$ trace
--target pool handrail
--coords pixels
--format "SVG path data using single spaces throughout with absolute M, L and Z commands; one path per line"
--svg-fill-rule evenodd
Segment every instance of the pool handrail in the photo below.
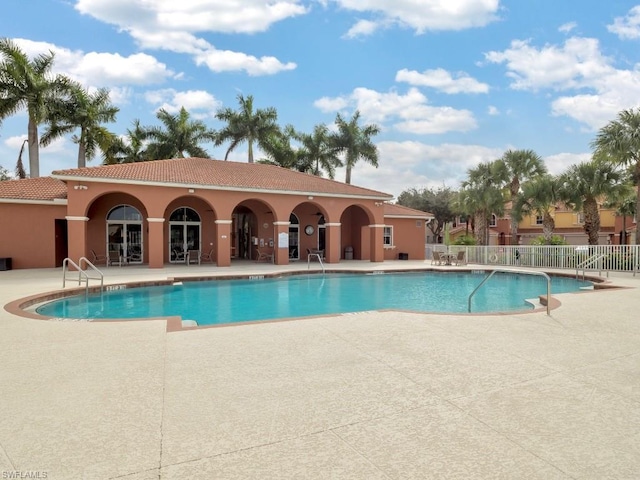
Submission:
M 587 267 L 591 266 L 598 261 L 608 256 L 608 254 L 595 254 L 590 257 L 577 265 L 576 268 L 576 280 L 580 279 L 579 278 L 579 270 L 582 269 L 582 273 L 583 281 L 585 278 L 585 272 Z M 599 275 L 601 275 L 603 269 L 601 267 L 599 270 Z M 607 269 L 607 277 L 609 276 L 609 272 Z
M 547 315 L 550 316 L 551 285 L 551 279 L 549 275 L 544 272 L 530 270 L 518 269 L 510 269 L 496 268 L 491 271 L 473 291 L 469 296 L 468 301 L 468 313 L 471 313 L 471 302 L 472 298 L 475 294 L 494 274 L 498 272 L 503 273 L 517 273 L 540 276 L 544 276 L 547 281 L 547 298 L 546 305 Z
M 79 259 L 79 265 L 81 269 L 84 264 L 98 275 L 98 277 L 91 277 L 87 272 L 87 278 L 90 279 L 100 280 L 100 287 L 101 293 L 104 289 L 104 276 L 103 272 L 99 269 L 89 260 L 84 256 Z
M 325 274 L 325 268 L 322 260 L 322 256 L 320 252 L 318 251 L 314 251 L 316 252 L 309 251 L 307 260 L 308 266 L 308 270 L 310 267 L 310 261 L 311 257 L 316 257 L 318 260 L 322 269 L 323 274 Z
M 63 277 L 62 287 L 65 288 L 66 284 L 68 267 L 70 265 L 78 271 L 78 285 L 80 285 L 84 279 L 85 285 L 85 293 L 88 294 L 89 284 L 89 279 L 99 279 L 94 277 L 90 277 L 88 273 L 79 266 L 84 263 L 99 274 L 101 283 L 101 291 L 103 291 L 104 275 L 96 266 L 85 257 L 81 257 L 79 261 L 80 265 L 76 264 L 71 258 L 67 257 L 63 261 L 62 271 Z

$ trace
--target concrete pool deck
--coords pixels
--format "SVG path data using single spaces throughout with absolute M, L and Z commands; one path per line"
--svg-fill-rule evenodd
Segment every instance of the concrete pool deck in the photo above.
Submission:
M 611 273 L 613 283 L 630 288 L 557 295 L 562 304 L 548 316 L 544 312 L 476 316 L 374 312 L 166 333 L 165 321 L 123 322 L 67 322 L 32 320 L 0 311 L 0 478 L 32 472 L 32 478 L 137 480 L 201 478 L 230 479 L 404 479 L 408 478 L 511 479 L 638 479 L 640 472 L 640 277 Z M 214 266 L 170 267 L 163 269 L 105 267 L 106 284 L 149 280 L 188 275 L 262 274 L 307 266 L 280 267 L 268 264 L 245 263 L 219 269 Z M 0 271 L 0 303 L 61 288 L 61 269 Z M 343 262 L 339 269 L 430 268 L 430 262 L 402 262 Z

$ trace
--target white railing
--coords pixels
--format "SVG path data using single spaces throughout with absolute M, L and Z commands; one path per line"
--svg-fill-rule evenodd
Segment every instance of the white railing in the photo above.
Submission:
M 460 246 L 452 245 L 448 247 L 442 244 L 426 245 L 427 259 L 431 258 L 431 253 L 434 249 L 443 252 L 455 253 L 461 250 L 465 250 L 467 263 L 485 265 L 563 269 L 576 269 L 582 263 L 589 259 L 599 257 L 598 261 L 585 266 L 585 270 L 610 272 L 611 271 L 636 273 L 640 272 L 640 245 L 600 245 L 590 246 L 586 245 L 544 246 L 522 245 Z

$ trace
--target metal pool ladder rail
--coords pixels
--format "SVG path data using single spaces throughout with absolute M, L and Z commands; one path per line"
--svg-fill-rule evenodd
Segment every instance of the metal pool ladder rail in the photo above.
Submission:
M 308 270 L 310 267 L 310 261 L 311 257 L 316 257 L 322 269 L 323 275 L 325 272 L 325 268 L 323 263 L 321 254 L 318 252 L 312 252 L 308 253 Z
M 600 260 L 608 256 L 607 254 L 597 254 L 590 257 L 576 266 L 576 280 L 580 279 L 579 278 L 579 270 L 582 269 L 582 274 L 583 282 L 585 279 L 585 271 L 587 267 L 591 266 Z M 603 269 L 601 264 L 601 268 L 599 270 L 599 275 L 601 274 Z M 609 276 L 609 271 L 606 269 L 607 277 Z
M 480 284 L 476 287 L 470 295 L 468 299 L 468 312 L 471 313 L 471 302 L 472 298 L 475 294 L 494 274 L 498 272 L 505 273 L 514 273 L 541 276 L 545 277 L 547 281 L 547 300 L 546 304 L 547 315 L 550 316 L 551 285 L 551 279 L 549 275 L 543 272 L 515 269 L 503 269 L 497 268 L 490 272 L 488 276 L 484 278 Z
M 100 288 L 102 292 L 104 288 L 104 275 L 96 266 L 85 257 L 81 257 L 79 261 L 79 265 L 69 258 L 65 258 L 63 262 L 63 281 L 62 286 L 65 287 L 67 276 L 68 266 L 71 265 L 78 271 L 78 276 L 77 280 L 79 286 L 84 280 L 85 284 L 85 290 L 88 295 L 89 280 L 91 279 L 100 280 Z M 84 264 L 99 275 L 96 277 L 92 277 L 80 267 Z

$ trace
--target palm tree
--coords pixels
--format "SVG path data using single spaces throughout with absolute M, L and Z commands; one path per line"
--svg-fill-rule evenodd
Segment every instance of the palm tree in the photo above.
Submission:
M 520 188 L 521 183 L 527 180 L 543 174 L 547 171 L 542 159 L 532 150 L 507 150 L 500 159 L 500 166 L 506 179 L 512 205 L 518 202 L 521 193 Z M 511 245 L 515 245 L 518 243 L 517 238 L 518 222 L 520 221 L 519 212 L 512 207 L 510 214 Z
M 370 138 L 376 135 L 381 131 L 377 125 L 368 125 L 361 127 L 358 123 L 360 116 L 360 112 L 356 111 L 349 122 L 345 121 L 340 114 L 337 114 L 335 123 L 339 131 L 331 136 L 333 144 L 339 153 L 344 153 L 345 158 L 344 163 L 346 170 L 346 176 L 345 183 L 351 184 L 351 173 L 352 169 L 359 160 L 363 160 L 378 168 L 378 152 L 377 147 Z
M 317 176 L 322 176 L 322 170 L 325 171 L 330 179 L 334 179 L 336 167 L 342 166 L 342 163 L 338 156 L 336 147 L 332 144 L 328 127 L 324 124 L 320 124 L 315 126 L 312 134 L 300 133 L 296 132 L 295 136 L 302 144 L 299 155 L 302 163 L 307 163 L 311 165 L 311 173 Z
M 78 152 L 77 163 L 79 169 L 86 166 L 87 160 L 93 160 L 99 148 L 104 153 L 115 140 L 116 136 L 101 124 L 108 122 L 114 122 L 119 108 L 111 104 L 108 89 L 100 89 L 91 94 L 79 84 L 74 82 L 69 93 L 69 97 L 54 100 L 49 117 L 49 124 L 41 140 L 42 146 L 47 146 L 54 140 L 70 133 L 79 128 L 81 133 L 72 137 L 73 142 L 78 144 Z
M 27 138 L 26 140 L 24 140 L 19 151 L 19 153 L 16 165 L 15 173 L 17 178 L 19 179 L 23 179 L 27 178 L 27 175 L 23 165 L 22 156 L 24 149 L 25 144 L 29 141 L 28 140 Z
M 468 179 L 462 183 L 462 188 L 459 193 L 458 210 L 468 212 L 473 212 L 475 224 L 475 232 L 477 245 L 489 245 L 489 227 L 492 214 L 501 215 L 504 211 L 504 197 L 501 182 L 495 180 L 501 172 L 501 166 L 499 161 L 486 163 L 481 163 L 475 168 L 468 170 Z
M 103 151 L 103 164 L 131 163 L 144 161 L 148 160 L 145 148 L 145 141 L 146 133 L 144 127 L 140 126 L 140 122 L 137 118 L 133 123 L 133 129 L 127 129 L 125 137 L 116 137 L 107 150 Z
M 555 221 L 552 215 L 554 209 L 559 199 L 558 190 L 558 178 L 548 174 L 544 174 L 525 182 L 522 186 L 522 191 L 513 204 L 513 209 L 519 213 L 518 218 L 525 214 L 533 214 L 542 217 L 543 236 L 546 244 L 549 245 L 552 243 L 553 232 L 555 228 Z
M 214 141 L 216 136 L 214 131 L 209 129 L 201 120 L 190 120 L 190 114 L 182 106 L 178 114 L 173 115 L 161 108 L 156 115 L 164 127 L 151 127 L 144 130 L 144 137 L 151 140 L 147 148 L 148 158 L 153 160 L 175 158 L 182 158 L 186 156 L 208 158 L 208 152 L 199 145 L 201 142 Z
M 561 200 L 576 211 L 582 211 L 584 215 L 584 230 L 588 237 L 589 245 L 598 245 L 598 236 L 600 228 L 600 217 L 598 207 L 598 201 L 605 198 L 610 200 L 618 198 L 626 189 L 622 174 L 611 163 L 592 161 L 571 166 L 567 171 L 560 176 L 558 193 Z
M 282 132 L 279 128 L 277 133 L 273 133 L 264 140 L 261 147 L 268 158 L 258 160 L 258 163 L 263 163 L 275 165 L 289 169 L 297 170 L 303 172 L 307 171 L 306 165 L 301 165 L 299 158 L 299 151 L 290 144 L 294 133 L 293 127 L 287 126 Z
M 0 106 L 0 121 L 14 114 L 23 109 L 27 109 L 28 119 L 29 173 L 32 178 L 39 177 L 39 149 L 38 126 L 46 120 L 53 100 L 68 92 L 70 80 L 66 77 L 61 75 L 52 77 L 51 72 L 55 53 L 42 54 L 37 56 L 32 60 L 10 39 L 4 38 L 0 40 Z
M 640 185 L 640 109 L 636 110 L 631 109 L 619 112 L 617 119 L 608 123 L 599 131 L 591 145 L 594 150 L 594 157 L 608 160 L 617 165 L 625 165 L 632 168 L 635 185 Z M 640 220 L 636 225 L 636 244 L 640 244 Z M 636 211 L 640 211 L 640 187 L 636 196 Z
M 271 107 L 264 109 L 253 110 L 253 96 L 249 95 L 245 99 L 242 94 L 237 96 L 240 107 L 238 111 L 227 108 L 220 110 L 216 115 L 216 119 L 226 122 L 226 126 L 217 133 L 216 146 L 229 141 L 231 142 L 223 159 L 227 160 L 230 153 L 239 145 L 245 141 L 248 145 L 248 162 L 253 164 L 254 160 L 253 148 L 255 143 L 261 148 L 265 147 L 268 139 L 279 132 L 279 128 L 277 124 L 277 111 Z
M 615 209 L 615 216 L 622 217 L 622 230 L 620 233 L 620 244 L 626 244 L 627 236 L 626 226 L 627 222 L 627 218 L 634 218 L 637 212 L 636 207 L 636 198 L 637 196 L 631 180 L 631 175 L 628 175 L 626 180 L 624 183 L 625 187 L 621 187 L 619 196 L 617 198 L 609 199 L 604 203 L 604 207 Z

